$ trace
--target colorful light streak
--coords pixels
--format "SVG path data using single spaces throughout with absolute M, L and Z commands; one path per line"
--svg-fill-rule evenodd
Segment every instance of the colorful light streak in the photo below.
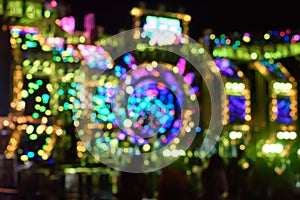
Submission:
M 24 35 L 29 34 L 34 35 L 39 34 L 39 29 L 35 27 L 21 26 L 11 26 L 9 27 L 11 35 L 14 37 L 17 35 L 19 36 L 20 35 Z

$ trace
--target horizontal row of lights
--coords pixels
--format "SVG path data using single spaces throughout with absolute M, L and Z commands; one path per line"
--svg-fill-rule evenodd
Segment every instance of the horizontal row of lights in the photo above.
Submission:
M 276 144 L 264 144 L 262 149 L 264 153 L 278 153 L 278 154 L 282 152 L 284 150 L 283 145 L 279 143 L 274 143 Z
M 270 42 L 270 43 L 276 41 L 274 42 L 294 43 L 299 41 L 300 39 L 300 34 L 292 34 L 292 30 L 288 29 L 284 31 L 278 31 L 276 30 L 261 34 L 259 37 L 255 37 L 253 34 L 247 33 L 240 33 L 236 32 L 232 35 L 220 34 L 220 36 L 217 36 L 213 33 L 209 35 L 209 39 L 213 41 L 216 47 L 217 46 L 230 46 L 234 48 L 236 48 L 241 45 L 244 44 L 259 44 L 263 43 L 264 44 Z
M 297 138 L 297 133 L 294 131 L 281 131 L 277 132 L 277 135 L 276 135 L 278 139 L 283 140 L 281 139 L 289 140 L 293 140 Z
M 290 57 L 298 55 L 300 52 L 300 42 L 296 43 L 290 44 L 283 44 L 263 45 L 245 46 L 241 46 L 237 48 L 227 47 L 222 46 L 220 47 L 214 47 L 213 50 L 213 55 L 214 57 L 218 57 L 248 61 L 262 59 L 278 59 Z

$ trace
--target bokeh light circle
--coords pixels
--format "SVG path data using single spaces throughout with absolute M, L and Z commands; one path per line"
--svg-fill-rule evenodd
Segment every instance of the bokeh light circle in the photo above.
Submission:
M 169 130 L 171 131 L 171 135 L 175 136 L 181 126 L 176 115 L 180 115 L 181 105 L 184 95 L 175 76 L 165 68 L 172 68 L 172 66 L 164 64 L 158 64 L 146 63 L 141 65 L 136 70 L 131 70 L 120 78 L 119 86 L 116 90 L 116 97 L 112 109 L 117 116 L 116 118 L 116 122 L 119 127 L 130 135 L 136 135 L 137 137 L 146 138 L 152 137 L 158 134 L 165 134 Z M 164 137 L 162 143 L 165 143 L 173 137 Z M 167 77 L 167 82 L 164 78 Z
M 195 138 L 200 118 L 199 103 L 197 98 L 193 98 L 193 89 L 190 82 L 190 76 L 185 76 L 175 67 L 166 63 L 149 63 L 135 64 L 130 62 L 131 57 L 126 57 L 130 64 L 130 70 L 122 71 L 122 67 L 117 65 L 108 67 L 102 66 L 98 67 L 94 65 L 91 69 L 86 63 L 81 66 L 79 74 L 76 78 L 78 95 L 77 100 L 74 104 L 74 112 L 76 127 L 83 143 L 96 159 L 108 166 L 117 170 L 135 173 L 155 171 L 168 165 L 174 161 L 189 148 Z M 218 140 L 222 130 L 222 112 L 224 108 L 222 103 L 225 98 L 225 94 L 222 79 L 218 69 L 208 53 L 204 51 L 200 44 L 191 38 L 186 38 L 190 42 L 180 45 L 156 46 L 144 44 L 143 48 L 157 49 L 175 54 L 190 63 L 194 67 L 194 71 L 200 73 L 208 88 L 212 105 L 210 124 L 205 138 L 200 147 L 201 157 L 209 153 Z M 101 63 L 111 63 L 120 57 L 139 48 L 141 40 L 135 38 L 136 33 L 141 32 L 140 28 L 122 32 L 107 39 L 104 49 L 109 62 Z M 125 146 L 135 145 L 137 148 L 120 147 L 120 143 L 127 138 L 129 142 Z M 110 41 L 122 41 L 123 45 L 117 47 Z M 171 151 L 176 152 L 177 156 L 166 156 Z M 106 137 L 112 129 L 116 130 L 110 137 Z

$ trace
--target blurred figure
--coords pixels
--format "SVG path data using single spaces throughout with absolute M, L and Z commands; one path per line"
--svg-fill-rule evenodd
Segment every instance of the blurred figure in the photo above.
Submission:
M 215 154 L 210 158 L 209 162 L 208 167 L 202 171 L 202 176 L 201 178 L 203 191 L 202 200 L 220 200 L 227 199 L 228 195 L 228 185 L 226 175 L 226 164 L 224 160 L 217 154 Z
M 240 163 L 242 160 L 244 156 L 244 152 L 240 151 L 236 157 L 234 157 L 230 158 L 228 163 L 227 166 L 227 172 L 228 190 L 229 194 L 228 198 L 231 200 L 244 200 L 243 196 L 247 183 L 247 176 L 248 170 L 242 168 L 241 163 Z
M 278 174 L 275 172 L 273 163 L 268 163 L 268 161 L 263 158 L 257 158 L 253 164 L 253 166 L 250 170 L 248 178 L 248 186 L 245 192 L 243 200 L 273 200 L 292 200 L 299 199 L 294 196 L 293 188 L 289 180 L 285 175 L 287 168 L 282 174 Z M 271 161 L 274 162 L 276 161 Z
M 116 195 L 116 199 L 119 200 L 142 200 L 144 196 L 147 183 L 146 174 L 142 173 L 137 173 L 121 172 L 118 181 L 118 192 Z
M 247 182 L 248 182 L 247 186 L 247 190 L 246 190 L 244 195 L 244 199 L 248 199 L 251 200 L 253 199 L 258 200 L 262 200 L 271 199 L 272 193 L 272 180 L 276 175 L 274 171 L 271 167 L 269 167 L 266 161 L 262 158 L 257 158 L 253 164 L 252 168 L 251 168 L 249 173 Z
M 193 186 L 189 180 L 186 174 L 184 169 L 180 168 L 181 167 L 175 164 L 177 163 L 174 163 L 163 169 L 158 181 L 158 200 L 195 200 L 196 198 L 196 191 L 195 191 Z

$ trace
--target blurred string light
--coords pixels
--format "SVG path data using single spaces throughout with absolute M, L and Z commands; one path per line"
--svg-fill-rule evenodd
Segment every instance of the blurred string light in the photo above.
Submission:
M 43 116 L 49 116 L 52 114 L 50 109 L 49 107 L 50 95 L 46 85 L 49 84 L 49 80 L 42 79 L 30 77 L 30 80 L 26 80 L 24 81 L 25 85 L 24 87 L 23 85 L 22 96 L 23 99 L 26 104 L 25 109 L 25 113 L 27 110 L 27 113 L 30 112 L 33 118 L 37 119 Z M 29 105 L 33 105 L 32 109 L 28 108 Z M 34 101 L 29 103 L 28 99 L 31 99 L 29 101 Z M 27 77 L 28 78 L 28 74 Z
M 44 40 L 42 44 L 42 49 L 45 51 L 52 51 L 53 55 L 53 61 L 58 62 L 63 61 L 61 62 L 70 63 L 78 63 L 79 61 L 79 54 L 73 44 L 66 44 L 65 46 L 66 41 L 62 38 L 56 37 L 46 37 L 48 38 L 44 38 Z
M 61 136 L 63 134 L 63 130 L 57 126 L 51 124 L 46 117 L 42 117 L 40 122 L 38 119 L 32 122 L 27 121 L 25 126 L 19 127 L 24 130 L 26 134 L 23 137 L 19 145 L 17 152 L 20 160 L 25 163 L 31 160 L 41 161 L 46 159 L 49 164 L 53 164 L 54 160 L 51 158 L 51 154 L 56 142 L 57 136 Z
M 213 33 L 209 35 L 211 40 L 213 41 L 216 46 L 229 46 L 234 47 L 232 48 L 238 47 L 241 45 L 262 45 L 274 42 L 277 43 L 294 43 L 299 41 L 300 39 L 300 33 L 296 33 L 296 32 L 289 29 L 280 31 L 278 30 L 270 30 L 266 32 L 259 33 L 255 33 L 243 32 L 245 33 L 237 32 L 229 33 L 224 33 L 217 35 Z
M 212 42 L 213 46 L 213 55 L 216 57 L 222 57 L 226 58 L 243 60 L 247 61 L 263 59 L 279 59 L 298 55 L 300 52 L 300 33 L 294 33 L 289 29 L 283 31 L 271 30 L 261 34 L 241 33 L 235 32 L 231 34 L 221 34 L 218 36 L 212 33 L 209 37 Z
M 19 117 L 15 117 L 12 119 L 15 123 L 15 127 L 12 132 L 10 139 L 4 153 L 5 156 L 9 159 L 17 155 L 21 162 L 27 163 L 32 160 L 47 160 L 48 163 L 53 164 L 54 160 L 50 158 L 52 151 L 54 147 L 57 136 L 61 136 L 63 134 L 63 130 L 57 126 L 52 124 L 48 121 L 47 117 L 43 117 L 40 119 L 35 119 L 30 116 L 21 116 Z M 22 134 L 23 131 L 26 134 Z
M 14 73 L 14 97 L 11 106 L 24 114 L 28 114 L 26 118 L 30 117 L 40 122 L 22 120 L 21 116 L 14 120 L 19 124 L 14 132 L 25 132 L 25 137 L 17 137 L 13 134 L 6 151 L 6 156 L 10 157 L 17 151 L 19 158 L 22 162 L 27 162 L 31 160 L 47 160 L 50 164 L 55 161 L 50 157 L 57 137 L 65 135 L 65 131 L 57 125 L 53 117 L 54 116 L 63 121 L 72 120 L 71 117 L 63 116 L 63 111 L 72 110 L 72 104 L 76 95 L 73 88 L 75 87 L 73 79 L 76 73 L 76 66 L 68 67 L 64 64 L 75 64 L 80 61 L 79 52 L 73 44 L 68 43 L 85 41 L 76 37 L 72 37 L 72 40 L 68 40 L 58 37 L 46 37 L 36 28 L 25 26 L 10 26 L 10 30 L 11 36 L 10 41 L 15 61 L 20 63 L 16 67 Z M 22 52 L 18 51 L 21 48 Z
M 38 28 L 19 26 L 10 26 L 11 40 L 12 49 L 18 47 L 15 45 L 19 45 L 23 50 L 40 47 L 41 45 L 42 51 L 48 52 L 52 52 L 54 58 L 52 58 L 56 63 L 61 61 L 67 63 L 78 63 L 80 59 L 79 58 L 79 54 L 77 48 L 71 44 L 67 44 L 67 41 L 65 39 L 57 37 L 46 37 L 41 34 Z M 72 41 L 69 41 L 69 43 L 75 42 L 79 43 L 81 41 L 80 37 L 71 37 Z

